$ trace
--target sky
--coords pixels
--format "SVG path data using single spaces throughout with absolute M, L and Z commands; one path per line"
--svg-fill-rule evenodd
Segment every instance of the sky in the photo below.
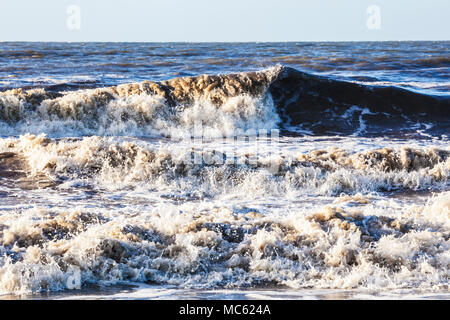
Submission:
M 323 41 L 368 41 L 391 40 L 450 40 L 450 0 L 221 0 L 73 0 L 0 0 L 0 41 L 119 41 L 142 42 L 232 42 Z

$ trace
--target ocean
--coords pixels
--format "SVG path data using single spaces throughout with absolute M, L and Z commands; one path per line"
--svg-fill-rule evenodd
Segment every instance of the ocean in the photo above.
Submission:
M 429 42 L 149 43 L 48 43 L 0 42 L 0 299 L 369 299 L 388 298 L 449 299 L 450 229 L 450 41 Z

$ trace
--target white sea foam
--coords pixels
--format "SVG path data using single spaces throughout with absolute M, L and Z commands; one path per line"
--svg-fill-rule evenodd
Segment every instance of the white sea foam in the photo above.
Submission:
M 11 94 L 0 96 L 0 118 L 4 119 L 0 124 L 0 135 L 14 135 L 26 133 L 46 133 L 51 136 L 71 136 L 100 135 L 115 136 L 119 135 L 134 136 L 168 136 L 176 138 L 185 138 L 197 134 L 206 138 L 227 136 L 242 135 L 250 131 L 262 129 L 275 129 L 280 120 L 270 96 L 258 97 L 252 97 L 248 95 L 241 95 L 230 98 L 221 106 L 217 106 L 205 99 L 200 99 L 191 104 L 169 107 L 164 99 L 159 96 L 148 94 L 144 94 L 119 97 L 115 99 L 106 99 L 95 90 L 80 90 L 52 100 L 44 100 L 37 106 L 36 110 L 30 110 L 29 103 L 20 96 Z M 196 126 L 202 129 L 198 132 L 194 131 Z
M 448 243 L 450 194 L 448 188 L 450 164 L 448 147 L 404 147 L 371 149 L 358 139 L 360 151 L 350 144 L 348 150 L 332 147 L 308 152 L 308 142 L 301 153 L 281 138 L 279 148 L 280 154 L 266 152 L 253 164 L 249 163 L 244 141 L 235 155 L 237 163 L 223 162 L 208 150 L 174 143 L 164 145 L 100 137 L 54 140 L 41 136 L 28 136 L 0 140 L 1 165 L 11 166 L 21 178 L 2 182 L 30 188 L 38 181 L 48 180 L 54 183 L 50 189 L 14 190 L 18 200 L 2 203 L 0 219 L 0 289 L 4 294 L 75 289 L 90 283 L 107 285 L 128 282 L 152 282 L 189 288 L 207 288 L 270 285 L 298 288 L 332 288 L 385 289 L 414 288 L 418 290 L 448 290 Z M 437 196 L 415 197 L 412 203 L 407 193 L 430 189 L 437 191 Z M 384 190 L 397 190 L 406 194 L 395 199 L 382 195 Z M 267 171 L 267 163 L 272 161 L 279 163 L 279 172 Z M 204 159 L 196 165 L 194 154 L 200 154 Z M 220 147 L 218 141 L 206 145 Z M 0 192 L 10 192 L 11 185 Z
M 3 293 L 72 289 L 86 283 L 111 284 L 126 282 L 151 282 L 195 288 L 258 286 L 263 284 L 284 285 L 293 288 L 337 288 L 396 289 L 413 287 L 418 290 L 448 290 L 448 224 L 438 222 L 429 214 L 430 210 L 448 215 L 449 192 L 425 204 L 394 209 L 365 197 L 344 197 L 339 203 L 309 210 L 297 208 L 281 214 L 275 210 L 262 213 L 254 212 L 240 213 L 235 210 L 206 203 L 186 203 L 179 205 L 162 204 L 147 210 L 136 208 L 123 210 L 74 208 L 68 211 L 37 208 L 9 212 L 1 216 L 2 254 L 0 269 L 0 287 Z
M 29 175 L 34 176 L 44 175 L 54 182 L 78 178 L 89 178 L 93 184 L 99 187 L 115 190 L 132 185 L 145 185 L 166 190 L 167 186 L 186 192 L 196 190 L 207 194 L 240 192 L 246 189 L 261 194 L 276 194 L 294 191 L 318 195 L 334 195 L 344 192 L 367 192 L 385 190 L 425 190 L 431 187 L 442 188 L 447 187 L 450 174 L 450 154 L 449 150 L 432 148 L 420 149 L 401 148 L 396 150 L 387 148 L 352 153 L 336 147 L 323 150 L 317 150 L 304 154 L 285 154 L 249 153 L 245 150 L 234 152 L 232 158 L 225 152 L 196 148 L 192 149 L 193 145 L 171 149 L 171 145 L 156 147 L 144 146 L 131 142 L 115 142 L 112 138 L 91 137 L 73 141 L 55 141 L 42 136 L 25 135 L 18 139 L 3 139 L 0 144 L 0 151 L 15 154 L 24 161 L 22 170 L 27 170 Z

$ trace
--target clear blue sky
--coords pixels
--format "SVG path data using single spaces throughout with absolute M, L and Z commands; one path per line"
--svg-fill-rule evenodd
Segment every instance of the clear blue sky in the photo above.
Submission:
M 450 0 L 220 0 L 116 0 L 0 0 L 0 41 L 139 41 L 148 42 L 171 41 L 348 41 L 369 40 L 450 40 Z M 66 9 L 70 5 L 77 5 L 80 9 L 80 29 L 70 30 L 67 25 L 68 14 Z M 366 11 L 371 4 L 380 8 L 380 29 L 368 29 L 367 24 L 368 15 Z

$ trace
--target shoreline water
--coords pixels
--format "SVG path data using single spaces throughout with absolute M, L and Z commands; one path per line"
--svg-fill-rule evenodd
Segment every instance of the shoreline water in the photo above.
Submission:
M 90 287 L 82 289 L 67 292 L 54 292 L 25 295 L 4 295 L 0 296 L 0 300 L 14 300 L 18 299 L 25 300 L 134 300 L 239 300 L 349 300 L 449 300 L 450 298 L 448 291 L 427 291 L 421 292 L 414 289 L 404 289 L 383 291 L 366 289 L 365 290 L 351 289 L 310 289 L 294 290 L 286 288 L 252 288 L 236 290 L 230 289 L 197 290 L 181 289 L 176 287 L 139 284 L 121 284 L 123 285 Z

